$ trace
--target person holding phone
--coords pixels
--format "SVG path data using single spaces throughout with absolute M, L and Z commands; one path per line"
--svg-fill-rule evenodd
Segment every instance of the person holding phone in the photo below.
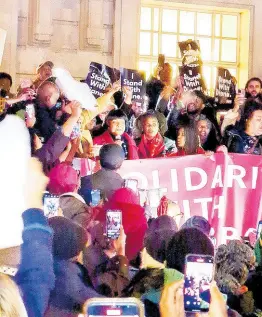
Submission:
M 144 236 L 148 226 L 147 221 L 145 215 L 145 211 L 143 207 L 141 207 L 140 202 L 139 195 L 128 188 L 121 188 L 116 190 L 104 205 L 102 211 L 97 215 L 96 220 L 103 222 L 106 222 L 106 210 L 121 210 L 122 214 L 122 222 L 125 233 L 127 237 L 126 240 L 126 255 L 129 260 L 134 260 L 143 247 L 143 242 Z
M 262 98 L 261 94 L 262 90 L 262 82 L 260 78 L 256 77 L 251 77 L 247 82 L 244 89 L 239 89 L 234 101 L 234 108 L 228 111 L 224 117 L 223 123 L 221 127 L 221 130 L 224 135 L 224 133 L 227 127 L 234 126 L 237 128 L 243 127 L 245 123 L 243 119 L 244 109 L 246 108 L 245 104 L 248 99 L 252 99 L 254 100 L 256 99 L 261 102 Z
M 228 147 L 228 151 L 234 153 L 252 154 L 257 155 L 262 155 L 262 143 L 261 139 L 262 131 L 262 103 L 252 100 L 246 102 L 244 114 L 244 119 L 245 123 L 244 127 L 228 129 L 225 134 L 223 141 L 224 144 Z
M 126 236 L 122 226 L 119 227 L 119 236 L 117 237 L 108 236 L 108 222 L 98 222 L 89 230 L 91 235 L 92 244 L 84 250 L 83 259 L 83 263 L 90 275 L 93 284 L 96 290 L 101 294 L 110 297 L 120 296 L 122 294 L 122 290 L 129 284 L 129 269 L 128 260 L 125 253 Z
M 169 284 L 165 286 L 161 295 L 160 306 L 160 317 L 182 317 L 187 315 L 184 308 L 184 296 L 183 292 L 184 280 L 180 280 Z M 209 317 L 217 317 L 215 316 L 223 317 L 227 317 L 228 315 L 226 304 L 226 302 L 223 296 L 219 290 L 215 282 L 211 282 L 210 287 L 211 301 L 208 314 Z
M 145 268 L 137 273 L 130 282 L 130 283 L 124 292 L 125 297 L 134 296 L 142 299 L 145 305 L 146 315 L 149 316 L 159 316 L 159 310 L 158 305 L 160 300 L 162 288 L 172 282 L 183 279 L 183 275 L 185 272 L 186 260 L 187 254 L 200 254 L 210 256 L 214 256 L 214 248 L 212 243 L 206 235 L 197 229 L 190 228 L 186 229 L 180 230 L 171 236 L 169 234 L 169 242 L 164 250 L 165 256 L 165 269 L 160 269 L 158 266 L 153 268 Z M 183 305 L 183 311 L 184 309 L 184 303 Z
M 59 157 L 64 153 L 65 149 L 70 141 L 70 137 L 74 128 L 78 121 L 82 111 L 80 103 L 74 101 L 69 104 L 71 111 L 71 115 L 63 125 L 62 127 L 56 130 L 47 143 L 43 144 L 38 136 L 34 125 L 35 119 L 28 116 L 26 116 L 26 123 L 29 129 L 30 136 L 31 140 L 31 149 L 32 155 L 39 158 L 43 164 L 45 173 L 48 173 L 51 169 L 53 167 L 60 162 L 60 159 L 65 160 L 68 154 L 66 150 L 66 157 Z
M 207 119 L 212 125 L 212 127 L 215 131 L 215 137 L 218 143 L 221 141 L 221 133 L 220 128 L 217 121 L 215 110 L 207 96 L 201 91 L 197 91 L 185 92 L 181 95 L 180 101 L 181 107 L 174 107 L 170 113 L 167 119 L 168 130 L 166 136 L 172 139 L 176 139 L 177 135 L 177 127 L 183 124 L 189 124 L 194 125 L 194 123 L 200 119 L 200 117 Z

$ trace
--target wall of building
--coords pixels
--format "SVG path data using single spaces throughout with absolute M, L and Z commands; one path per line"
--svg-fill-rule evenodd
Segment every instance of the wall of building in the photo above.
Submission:
M 7 36 L 2 64 L 0 70 L 11 73 L 15 81 L 15 85 L 18 85 L 21 78 L 34 76 L 37 65 L 46 60 L 51 60 L 58 66 L 65 67 L 78 79 L 86 77 L 90 61 L 95 61 L 117 67 L 122 66 L 136 69 L 137 63 L 139 15 L 141 0 L 10 0 L 8 1 L 0 1 L 0 28 L 7 30 Z M 242 77 L 254 75 L 262 77 L 262 60 L 261 56 L 262 38 L 261 34 L 262 26 L 262 0 L 256 0 L 209 0 L 178 0 L 160 1 L 142 0 L 163 4 L 182 3 L 186 5 L 192 5 L 215 6 L 249 10 L 251 14 L 251 32 L 248 38 L 250 46 L 249 55 L 244 58 L 243 63 L 249 63 L 249 73 Z

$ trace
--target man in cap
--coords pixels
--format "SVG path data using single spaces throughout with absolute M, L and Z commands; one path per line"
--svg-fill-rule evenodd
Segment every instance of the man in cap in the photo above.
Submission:
M 91 191 L 97 189 L 101 191 L 102 196 L 108 198 L 117 189 L 123 187 L 124 181 L 117 171 L 121 166 L 124 160 L 125 160 L 125 156 L 122 147 L 116 144 L 106 144 L 101 148 L 100 153 L 100 163 L 102 168 L 97 172 L 91 175 L 86 176 L 82 178 L 80 193 L 84 198 L 87 204 L 89 204 L 91 200 Z

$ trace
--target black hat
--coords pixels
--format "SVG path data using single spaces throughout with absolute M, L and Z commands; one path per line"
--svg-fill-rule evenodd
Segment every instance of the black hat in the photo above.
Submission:
M 53 217 L 49 219 L 49 224 L 54 231 L 53 246 L 53 255 L 59 259 L 68 260 L 78 255 L 84 248 L 87 243 L 88 239 L 87 231 L 85 229 L 74 222 L 73 221 L 63 217 Z
M 100 155 L 99 153 L 100 159 L 100 163 L 103 168 L 111 170 L 116 170 L 120 168 L 122 164 L 125 159 L 125 155 L 123 150 L 122 147 L 116 144 L 105 144 L 100 150 Z
M 211 226 L 208 221 L 204 217 L 200 216 L 192 216 L 182 225 L 181 229 L 188 228 L 196 228 L 198 229 L 208 236 L 210 234 Z
M 209 255 L 214 256 L 214 247 L 210 239 L 201 231 L 195 228 L 186 228 L 176 232 L 168 245 L 166 254 L 167 266 L 168 268 L 172 268 L 177 270 L 182 273 L 184 273 L 185 261 L 186 255 L 190 254 Z
M 145 234 L 144 241 L 144 245 L 149 255 L 150 255 L 156 260 L 163 263 L 166 258 L 166 250 L 169 242 L 178 229 L 175 220 L 171 217 L 167 215 L 164 215 L 152 220 Z

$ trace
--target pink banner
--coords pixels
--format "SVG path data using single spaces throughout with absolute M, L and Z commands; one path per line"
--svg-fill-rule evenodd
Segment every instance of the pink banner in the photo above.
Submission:
M 238 239 L 243 236 L 248 236 L 256 231 L 257 223 L 262 217 L 261 188 L 262 190 L 262 157 L 254 155 L 232 154 L 226 156 L 221 153 L 208 158 L 203 155 L 197 155 L 174 158 L 150 159 L 141 160 L 125 161 L 119 172 L 124 178 L 128 178 L 137 179 L 139 183 L 139 188 L 146 189 L 161 188 L 168 198 L 177 202 L 184 214 L 184 221 L 193 215 L 201 215 L 208 219 L 212 226 L 217 245 L 225 242 L 230 239 Z M 91 168 L 94 168 L 94 162 L 90 160 L 79 160 L 78 164 L 83 176 L 91 173 Z
M 175 158 L 170 158 L 143 160 L 125 161 L 119 173 L 125 178 L 136 178 L 139 182 L 139 188 L 145 188 L 150 189 L 157 188 L 161 188 L 169 199 L 177 201 L 181 209 L 184 213 L 184 221 L 193 215 L 201 215 L 208 219 L 212 226 L 217 244 L 224 243 L 229 239 L 238 239 L 242 236 L 249 236 L 256 228 L 258 222 L 261 218 L 261 213 L 262 209 L 261 202 L 262 176 L 261 177 L 262 160 L 260 156 L 250 155 L 231 154 L 226 156 L 223 154 L 216 154 L 209 158 L 202 155 L 198 155 Z

